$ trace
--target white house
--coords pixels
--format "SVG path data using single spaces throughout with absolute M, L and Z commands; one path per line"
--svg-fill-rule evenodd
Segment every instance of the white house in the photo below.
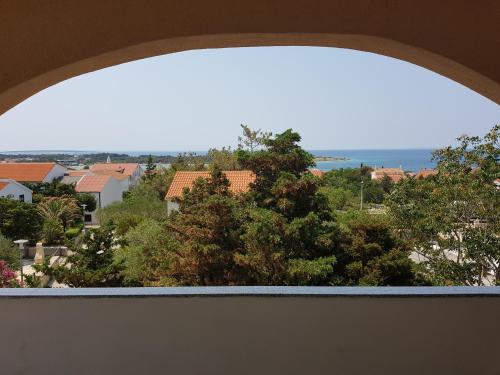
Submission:
M 177 211 L 179 208 L 178 200 L 182 197 L 184 189 L 191 189 L 194 183 L 198 178 L 202 178 L 206 179 L 210 178 L 210 172 L 206 171 L 177 171 L 174 177 L 165 198 L 167 202 L 167 210 L 169 215 L 173 211 Z M 240 171 L 223 171 L 229 182 L 229 190 L 234 194 L 241 194 L 246 192 L 250 189 L 250 185 L 255 181 L 255 174 L 249 170 L 244 170 Z
M 18 200 L 23 202 L 32 203 L 32 190 L 14 180 L 10 179 L 0 179 L 0 198 L 6 198 L 11 199 Z
M 37 183 L 52 182 L 53 180 L 62 179 L 66 171 L 66 168 L 56 163 L 0 163 L 0 178 L 5 179 L 11 179 L 23 183 Z
M 137 185 L 143 173 L 141 166 L 137 163 L 108 163 L 101 163 L 95 164 L 90 167 L 90 172 L 97 174 L 109 174 L 117 177 L 120 175 L 126 178 L 128 184 L 127 191 L 129 187 Z
M 94 196 L 97 202 L 96 210 L 92 212 L 85 212 L 85 222 L 89 224 L 98 224 L 99 220 L 96 214 L 98 209 L 103 208 L 113 203 L 122 201 L 123 186 L 121 182 L 112 176 L 106 175 L 85 175 L 77 182 L 75 189 L 77 193 L 88 193 Z

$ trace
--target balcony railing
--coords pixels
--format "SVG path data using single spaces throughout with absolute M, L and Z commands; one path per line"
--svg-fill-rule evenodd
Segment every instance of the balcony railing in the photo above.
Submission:
M 209 287 L 203 288 L 53 289 L 0 289 L 0 374 L 316 374 L 499 374 L 500 287 L 401 288 L 256 287 Z

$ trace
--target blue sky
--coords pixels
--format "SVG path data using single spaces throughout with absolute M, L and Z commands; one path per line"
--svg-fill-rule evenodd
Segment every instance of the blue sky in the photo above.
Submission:
M 128 150 L 205 150 L 210 147 L 235 146 L 240 132 L 239 124 L 244 123 L 254 128 L 277 132 L 292 128 L 300 132 L 303 138 L 302 145 L 308 149 L 343 149 L 432 148 L 450 144 L 462 133 L 481 135 L 500 120 L 500 106 L 459 84 L 420 67 L 388 57 L 344 49 L 301 47 L 264 47 L 191 51 L 151 58 L 113 67 L 74 78 L 44 90 L 0 116 L 0 151 L 19 150 L 101 150 L 105 151 Z

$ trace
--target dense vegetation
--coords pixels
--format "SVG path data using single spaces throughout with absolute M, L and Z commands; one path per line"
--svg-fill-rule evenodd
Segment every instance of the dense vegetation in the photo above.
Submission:
M 299 146 L 300 135 L 290 130 L 274 135 L 245 127 L 237 149 L 210 150 L 209 164 L 187 155 L 177 157 L 170 170 L 158 168 L 150 156 L 143 180 L 126 195 L 123 202 L 114 204 L 100 211 L 102 228 L 90 231 L 71 247 L 76 252 L 68 260 L 72 265 L 49 269 L 47 262 L 38 269 L 71 286 L 279 285 L 469 285 L 500 284 L 499 192 L 494 182 L 500 178 L 498 137 L 499 125 L 483 138 L 461 136 L 458 146 L 436 151 L 437 175 L 422 179 L 408 177 L 395 184 L 388 178 L 378 181 L 371 180 L 369 167 L 332 171 L 319 178 L 308 172 L 314 165 L 314 157 Z M 59 211 L 61 200 L 77 198 L 47 186 L 37 191 L 42 196 L 33 210 L 29 205 L 17 203 L 0 216 L 0 231 L 13 239 L 11 232 L 26 230 L 20 215 L 33 222 L 38 234 L 47 237 L 46 222 L 56 222 L 63 228 L 77 219 L 68 200 L 64 205 L 66 211 Z M 176 170 L 210 170 L 209 179 L 200 179 L 178 199 L 179 210 L 168 216 L 164 198 Z M 222 171 L 235 169 L 252 170 L 257 178 L 247 194 L 234 195 L 229 188 L 229 182 Z M 0 238 L 0 258 L 8 260 L 6 266 L 15 266 L 12 248 Z M 6 207 L 13 204 L 4 199 L 0 201 Z M 49 190 L 56 198 L 44 195 Z M 361 207 L 361 193 L 365 204 Z

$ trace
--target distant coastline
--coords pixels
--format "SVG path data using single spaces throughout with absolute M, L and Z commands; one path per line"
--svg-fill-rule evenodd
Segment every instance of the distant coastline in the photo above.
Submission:
M 347 157 L 345 157 L 327 156 L 316 156 L 314 159 L 315 162 L 325 162 L 346 161 L 351 159 Z
M 432 159 L 432 149 L 367 149 L 365 150 L 306 150 L 314 156 L 315 168 L 325 171 L 343 168 L 358 168 L 362 165 L 372 167 L 401 167 L 406 171 L 418 172 L 420 169 L 436 167 Z M 27 161 L 55 161 L 60 160 L 75 161 L 87 159 L 85 163 L 104 162 L 109 154 L 113 162 L 137 162 L 141 164 L 146 163 L 149 153 L 153 156 L 154 162 L 167 164 L 172 163 L 178 155 L 188 151 L 113 151 L 109 152 L 97 151 L 67 150 L 43 150 L 27 151 L 14 151 L 0 152 L 0 160 L 23 158 Z M 207 151 L 190 151 L 202 159 L 207 157 Z

